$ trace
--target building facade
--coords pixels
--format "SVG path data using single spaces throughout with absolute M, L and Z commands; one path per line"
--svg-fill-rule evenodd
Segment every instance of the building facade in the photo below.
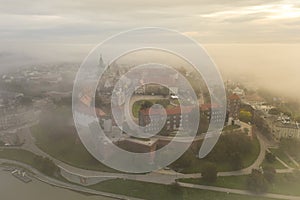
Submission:
M 184 107 L 176 106 L 178 107 L 170 108 L 165 110 L 167 115 L 166 121 L 163 125 L 164 114 L 163 110 L 159 109 L 152 109 L 150 114 L 150 108 L 140 110 L 139 113 L 139 125 L 145 127 L 146 127 L 146 128 L 146 132 L 155 131 L 161 131 L 158 129 L 163 126 L 165 131 L 172 131 L 177 130 L 183 126 L 183 124 L 187 124 L 188 123 L 190 118 L 189 115 L 193 109 L 192 107 Z M 147 127 L 146 126 L 148 125 L 151 125 Z
M 229 118 L 232 118 L 233 120 L 237 120 L 239 116 L 241 105 L 241 101 L 240 97 L 236 94 L 231 94 L 228 98 L 227 105 L 227 109 L 229 114 Z

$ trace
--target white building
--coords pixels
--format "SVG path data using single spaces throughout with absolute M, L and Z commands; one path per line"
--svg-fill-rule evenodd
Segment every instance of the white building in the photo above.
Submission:
M 245 97 L 245 93 L 244 90 L 238 87 L 237 87 L 233 90 L 233 94 L 236 94 L 241 98 Z
M 284 124 L 281 122 L 276 122 L 273 128 L 272 132 L 276 139 L 287 138 L 293 138 L 300 139 L 300 132 L 299 125 L 298 123 Z

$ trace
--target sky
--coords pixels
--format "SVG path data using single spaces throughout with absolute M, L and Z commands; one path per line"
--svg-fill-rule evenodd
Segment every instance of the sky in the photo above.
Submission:
M 149 1 L 137 0 L 53 0 L 49 1 L 43 0 L 0 0 L 0 70 L 29 63 L 72 61 L 81 62 L 91 49 L 106 38 L 119 32 L 138 27 L 150 26 L 167 28 L 179 31 L 193 38 L 206 47 L 209 53 L 221 69 L 228 74 L 236 74 L 239 70 L 243 74 L 251 74 L 252 78 L 259 77 L 261 71 L 268 76 L 260 79 L 268 77 L 275 85 L 277 76 L 288 70 L 293 76 L 300 73 L 299 66 L 300 60 L 296 54 L 300 48 L 300 0 L 184 0 L 153 0 Z M 286 81 L 290 82 L 282 88 L 291 87 L 296 84 L 300 84 L 296 79 Z

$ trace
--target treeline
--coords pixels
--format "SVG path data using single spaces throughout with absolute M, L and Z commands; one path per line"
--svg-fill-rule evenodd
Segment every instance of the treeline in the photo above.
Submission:
M 260 132 L 261 133 L 268 139 L 271 140 L 272 138 L 270 127 L 268 125 L 262 115 L 256 114 L 255 113 L 254 122 L 257 128 Z

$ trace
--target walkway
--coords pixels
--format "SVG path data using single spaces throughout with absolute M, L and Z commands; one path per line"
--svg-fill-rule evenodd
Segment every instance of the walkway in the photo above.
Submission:
M 229 194 L 235 194 L 252 196 L 263 197 L 276 199 L 291 200 L 299 200 L 300 198 L 299 196 L 294 196 L 277 194 L 267 193 L 259 195 L 259 194 L 252 193 L 248 191 L 243 190 L 233 189 L 218 187 L 201 185 L 197 185 L 188 183 L 184 183 L 180 182 L 179 185 L 185 187 L 198 189 L 214 191 L 219 192 L 223 192 Z

